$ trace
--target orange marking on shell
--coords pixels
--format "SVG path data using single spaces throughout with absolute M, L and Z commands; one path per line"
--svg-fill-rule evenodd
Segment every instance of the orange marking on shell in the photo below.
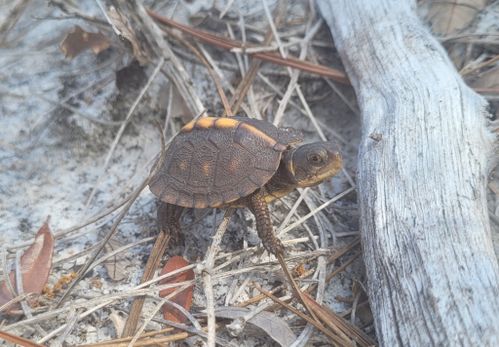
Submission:
M 196 127 L 206 129 L 213 127 L 216 120 L 216 118 L 212 117 L 203 117 L 205 118 L 200 118 L 195 124 Z
M 187 162 L 185 161 L 181 161 L 179 164 L 179 168 L 183 171 L 185 171 L 187 168 Z
M 249 132 L 258 137 L 262 139 L 270 145 L 268 146 L 274 147 L 277 143 L 277 141 L 260 130 L 255 127 L 248 124 L 243 123 L 241 126 L 244 130 Z
M 188 132 L 192 131 L 193 128 L 195 123 L 196 123 L 196 120 L 192 120 L 183 127 L 182 126 L 181 132 Z
M 239 164 L 237 160 L 233 159 L 231 160 L 230 160 L 227 166 L 228 166 L 227 168 L 230 173 L 233 173 L 237 171 L 238 167 Z
M 234 119 L 228 117 L 225 117 L 221 118 L 217 118 L 215 122 L 215 126 L 216 128 L 225 129 L 233 129 L 237 127 L 237 126 L 240 122 Z
M 202 170 L 204 175 L 207 176 L 210 174 L 210 165 L 211 167 L 210 163 L 204 163 L 202 166 Z

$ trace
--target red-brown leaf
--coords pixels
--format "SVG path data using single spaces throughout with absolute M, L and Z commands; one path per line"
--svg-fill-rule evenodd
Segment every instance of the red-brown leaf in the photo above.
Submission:
M 193 290 L 193 286 L 190 286 L 172 297 L 170 301 L 174 302 L 183 307 L 188 311 L 192 304 Z M 161 272 L 161 275 L 171 272 L 189 265 L 189 264 L 182 256 L 174 256 L 166 263 Z M 186 317 L 178 310 L 167 304 L 163 305 L 163 313 L 164 319 L 180 323 L 186 322 Z M 187 281 L 194 279 L 194 271 L 190 269 L 160 281 L 160 284 L 172 284 Z M 169 288 L 161 291 L 159 295 L 165 297 L 174 292 L 177 288 Z
M 73 58 L 82 52 L 88 49 L 92 50 L 94 54 L 98 54 L 106 49 L 110 47 L 109 41 L 103 34 L 99 33 L 86 32 L 80 26 L 75 26 L 65 37 L 61 43 L 60 46 L 61 51 L 64 53 L 65 57 Z
M 33 293 L 40 294 L 45 286 L 47 282 L 51 267 L 52 261 L 54 243 L 54 239 L 48 225 L 48 221 L 46 221 L 36 234 L 34 242 L 24 253 L 21 257 L 21 270 L 23 287 L 24 293 Z M 0 281 L 0 306 L 14 298 L 5 281 Z M 17 289 L 15 270 L 12 270 L 9 275 L 10 280 L 15 290 Z

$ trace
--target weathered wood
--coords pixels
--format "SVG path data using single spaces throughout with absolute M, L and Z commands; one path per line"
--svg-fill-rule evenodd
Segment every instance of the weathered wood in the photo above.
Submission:
M 368 278 L 369 295 L 375 318 L 377 335 L 382 346 L 428 346 L 432 345 L 499 346 L 499 272 L 490 237 L 490 228 L 486 205 L 486 184 L 489 162 L 493 154 L 493 137 L 487 126 L 486 102 L 463 83 L 440 45 L 415 15 L 415 1 L 387 0 L 317 0 L 320 9 L 330 28 L 336 45 L 355 89 L 362 112 L 362 137 L 360 146 L 358 182 L 363 246 Z

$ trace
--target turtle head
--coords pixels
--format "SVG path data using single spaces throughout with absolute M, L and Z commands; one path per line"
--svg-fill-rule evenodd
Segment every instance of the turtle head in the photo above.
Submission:
M 283 160 L 289 174 L 293 177 L 297 187 L 308 187 L 316 185 L 337 174 L 342 166 L 342 158 L 338 147 L 335 143 L 331 142 L 318 142 L 302 145 L 296 148 L 292 148 L 284 153 Z

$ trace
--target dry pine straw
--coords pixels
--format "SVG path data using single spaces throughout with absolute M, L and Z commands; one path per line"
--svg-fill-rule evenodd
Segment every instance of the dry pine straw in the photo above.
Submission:
M 33 316 L 4 327 L 7 330 L 22 326 L 33 326 L 63 314 L 68 315 L 67 323 L 47 332 L 39 342 L 43 343 L 62 334 L 67 336 L 76 324 L 101 308 L 110 307 L 121 301 L 135 296 L 146 295 L 157 298 L 156 292 L 164 287 L 159 286 L 150 288 L 149 286 L 167 276 L 162 276 L 151 281 L 120 292 L 85 299 L 76 297 L 62 307 L 45 312 L 46 308 L 32 309 Z M 229 270 L 231 265 L 243 258 L 257 254 L 260 250 L 256 248 L 251 248 L 222 255 L 214 245 L 213 251 L 208 252 L 204 261 L 192 265 L 193 269 L 204 264 L 212 264 L 214 272 L 209 274 L 210 280 L 205 282 L 205 291 L 208 297 L 213 285 L 211 281 L 232 277 L 236 275 L 250 273 L 256 270 L 265 271 L 278 271 L 275 262 L 270 262 Z M 108 238 L 114 233 L 118 225 L 146 184 L 146 179 L 132 194 L 114 207 L 100 213 L 87 221 L 73 228 L 57 232 L 55 236 L 59 239 L 82 232 L 83 228 L 100 222 L 105 217 L 104 226 L 119 210 L 119 214 L 109 232 Z M 298 108 L 305 114 L 312 123 L 321 138 L 326 138 L 298 84 L 299 72 L 291 72 L 291 78 L 282 97 L 279 110 L 280 118 L 284 117 L 286 107 L 291 101 L 291 96 L 293 92 L 297 93 L 299 100 Z M 114 139 L 101 169 L 103 173 L 108 166 L 125 128 L 134 114 L 135 109 L 149 89 L 158 72 L 163 65 L 163 61 L 159 61 L 148 82 L 134 102 Z M 310 213 L 288 226 L 282 225 L 278 228 L 283 234 L 300 225 L 330 204 L 352 191 L 355 187 L 351 187 L 319 207 L 311 209 Z M 308 260 L 323 257 L 328 253 L 320 250 L 320 245 L 316 243 L 319 248 L 314 251 L 298 253 L 293 256 L 294 261 L 304 259 Z M 313 38 L 313 34 L 305 35 L 302 40 L 301 47 L 302 57 L 306 57 L 306 48 Z M 208 340 L 211 344 L 214 340 L 214 329 L 213 319 L 208 319 Z M 81 273 L 86 273 L 104 260 L 95 262 L 89 260 L 86 267 Z M 310 238 L 298 238 L 300 239 L 286 240 L 285 245 L 308 242 Z M 103 175 L 97 181 L 88 200 L 88 204 L 92 203 L 92 198 Z M 72 260 L 80 256 L 85 258 L 89 252 L 85 251 L 80 254 L 72 256 Z M 15 245 L 10 249 L 17 249 L 26 246 L 27 242 Z M 323 288 L 319 296 L 323 296 L 325 281 L 315 286 Z M 251 109 L 258 109 L 254 99 L 250 100 Z M 323 263 L 322 268 L 314 270 L 324 272 L 328 263 Z M 208 305 L 208 316 L 212 315 L 213 305 Z M 124 247 L 112 253 L 115 255 L 128 249 Z M 222 266 L 215 267 L 215 260 L 223 262 Z M 282 53 L 284 48 L 278 39 L 278 46 Z M 317 22 L 311 29 L 314 34 L 318 26 Z M 278 34 L 269 18 L 274 35 Z M 95 258 L 100 250 L 93 250 Z M 291 217 L 286 217 L 285 221 L 290 221 Z M 179 283 L 178 286 L 191 283 Z M 225 76 L 221 76 L 224 80 L 228 80 Z M 325 239 L 323 234 L 319 239 Z M 319 280 L 325 276 L 318 276 Z M 322 235 L 324 230 L 319 229 Z M 349 181 L 353 182 L 349 176 Z

